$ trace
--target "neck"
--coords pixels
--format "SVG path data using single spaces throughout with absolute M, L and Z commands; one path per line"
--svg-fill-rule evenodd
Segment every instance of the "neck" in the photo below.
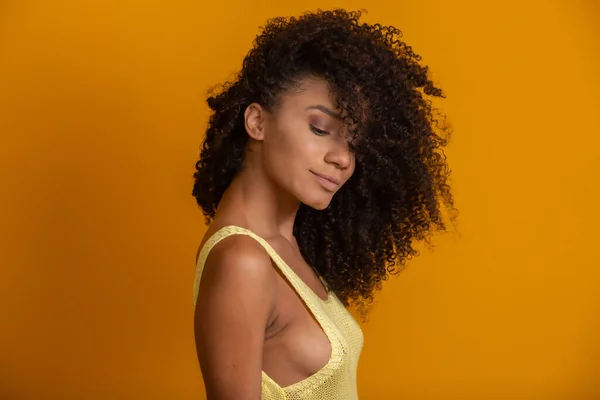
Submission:
M 300 203 L 295 197 L 285 192 L 272 181 L 265 173 L 263 169 L 249 163 L 237 174 L 224 194 L 219 206 L 219 212 L 233 218 L 237 221 L 243 221 L 247 228 L 266 238 L 281 235 L 293 243 L 293 228 L 295 219 Z

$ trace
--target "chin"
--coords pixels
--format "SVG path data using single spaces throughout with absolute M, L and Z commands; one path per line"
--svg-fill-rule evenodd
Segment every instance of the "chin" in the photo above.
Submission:
M 307 205 L 314 209 L 321 211 L 324 210 L 328 207 L 330 203 L 329 202 L 327 203 L 321 203 L 313 205 L 309 204 Z
M 317 210 L 321 211 L 325 209 L 330 205 L 332 198 L 329 196 L 320 198 L 303 199 L 305 200 L 301 202 L 305 204 L 305 205 Z

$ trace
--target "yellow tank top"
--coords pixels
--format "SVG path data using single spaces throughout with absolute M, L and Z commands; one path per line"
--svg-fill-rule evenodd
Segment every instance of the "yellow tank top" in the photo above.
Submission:
M 318 322 L 331 343 L 331 356 L 328 362 L 321 370 L 301 381 L 282 388 L 263 371 L 262 376 L 262 400 L 349 400 L 358 399 L 356 378 L 358 362 L 364 339 L 361 328 L 333 292 L 329 292 L 327 300 L 322 300 L 283 260 L 265 240 L 249 230 L 236 226 L 227 226 L 222 228 L 209 238 L 201 250 L 197 262 L 194 286 L 194 306 L 196 302 L 203 267 L 209 252 L 218 242 L 231 235 L 240 234 L 251 236 L 262 245 Z

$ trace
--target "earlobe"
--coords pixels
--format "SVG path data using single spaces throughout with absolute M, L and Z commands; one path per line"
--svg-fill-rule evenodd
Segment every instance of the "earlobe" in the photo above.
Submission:
M 265 121 L 265 111 L 261 105 L 257 103 L 252 103 L 246 108 L 244 116 L 245 122 L 245 128 L 248 135 L 252 138 L 256 140 L 262 141 L 264 139 Z

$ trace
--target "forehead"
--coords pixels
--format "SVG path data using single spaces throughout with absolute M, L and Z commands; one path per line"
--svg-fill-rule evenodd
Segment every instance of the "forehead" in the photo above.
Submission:
M 291 106 L 302 106 L 306 107 L 314 105 L 322 105 L 333 110 L 336 110 L 336 100 L 335 96 L 331 91 L 327 81 L 320 78 L 313 77 L 302 79 L 288 90 L 280 95 L 280 106 L 285 107 L 286 105 Z

